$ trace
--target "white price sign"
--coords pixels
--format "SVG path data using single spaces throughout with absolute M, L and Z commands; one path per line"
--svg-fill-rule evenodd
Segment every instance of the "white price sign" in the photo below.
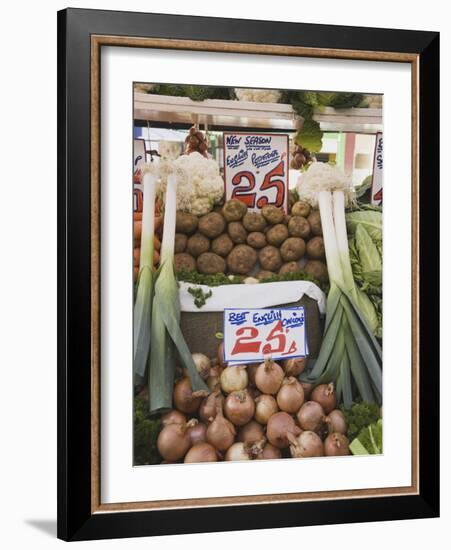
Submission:
M 288 180 L 289 164 L 288 160 L 289 142 L 288 135 L 283 134 L 231 133 L 224 132 L 224 161 L 225 195 L 226 200 L 234 198 L 242 201 L 252 210 L 258 210 L 269 204 L 281 207 L 287 212 L 288 196 Z
M 226 362 L 237 363 L 258 362 L 263 361 L 266 356 L 270 356 L 274 359 L 281 359 L 297 357 L 305 357 L 309 354 L 305 328 L 306 323 L 304 306 L 289 308 L 241 309 L 230 308 L 224 310 L 224 358 Z

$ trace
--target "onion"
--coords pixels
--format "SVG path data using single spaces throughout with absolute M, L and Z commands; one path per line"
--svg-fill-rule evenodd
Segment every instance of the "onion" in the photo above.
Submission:
M 202 400 L 202 396 L 194 396 L 192 390 L 191 383 L 189 378 L 186 377 L 177 382 L 174 388 L 173 397 L 174 403 L 176 408 L 180 411 L 187 414 L 192 414 L 196 412 L 199 407 Z
M 350 454 L 349 446 L 349 442 L 348 438 L 344 435 L 340 433 L 333 433 L 328 435 L 324 443 L 324 448 L 326 456 L 345 456 Z
M 266 444 L 263 448 L 262 452 L 256 456 L 256 459 L 278 459 L 282 458 L 282 455 L 280 449 L 269 443 L 266 443 Z
M 230 393 L 227 397 L 224 404 L 224 412 L 227 418 L 236 426 L 242 426 L 248 423 L 253 417 L 255 410 L 255 404 L 247 390 L 243 390 Z
M 269 394 L 276 394 L 280 388 L 284 375 L 283 369 L 276 363 L 272 359 L 268 359 L 258 367 L 255 377 L 255 382 L 257 387 L 262 393 Z
M 278 406 L 275 398 L 270 395 L 263 394 L 255 399 L 256 408 L 255 409 L 255 419 L 261 424 L 266 424 L 271 416 L 279 411 L 279 407 Z
M 298 422 L 301 428 L 304 430 L 319 432 L 323 429 L 324 425 L 324 421 L 325 415 L 324 411 L 321 405 L 314 401 L 306 401 L 299 410 L 296 416 Z
M 238 391 L 243 390 L 247 387 L 248 382 L 248 378 L 245 365 L 239 365 L 241 366 L 226 367 L 222 372 L 220 376 L 220 383 L 222 388 L 225 393 L 230 393 L 234 391 Z
M 167 412 L 167 413 L 163 414 L 161 418 L 161 422 L 163 427 L 170 424 L 184 424 L 188 421 L 187 420 L 185 415 L 179 411 L 174 409 Z
M 319 457 L 324 455 L 324 449 L 322 440 L 314 431 L 304 431 L 296 437 L 292 436 L 292 434 L 287 434 L 290 442 L 290 451 L 293 458 Z
M 206 378 L 206 383 L 209 389 L 213 392 L 217 390 L 220 390 L 220 376 L 222 371 L 222 367 L 216 366 L 210 369 L 209 375 L 207 379 Z
M 186 424 L 169 424 L 162 429 L 158 437 L 157 442 L 158 451 L 164 460 L 171 461 L 176 461 L 184 457 L 191 445 L 191 443 Z
M 326 413 L 327 414 L 337 407 L 336 396 L 333 383 L 328 384 L 320 384 L 312 391 L 311 396 L 311 400 L 318 402 L 323 408 Z
M 217 354 L 217 358 L 218 362 L 221 367 L 225 367 L 226 365 L 224 357 L 224 344 L 225 343 L 221 342 L 218 347 Z
M 201 442 L 197 443 L 190 448 L 185 457 L 184 462 L 185 463 L 216 462 L 218 461 L 217 453 L 216 449 L 210 444 L 205 442 Z
M 304 402 L 304 391 L 301 385 L 295 377 L 291 376 L 289 378 L 285 378 L 279 391 L 277 394 L 277 404 L 281 410 L 290 413 L 296 413 L 300 408 Z
M 310 397 L 311 392 L 313 388 L 313 384 L 311 383 L 305 382 L 301 382 L 301 384 L 304 390 L 304 395 L 305 399 L 309 399 Z
M 302 357 L 298 358 L 293 358 L 287 359 L 283 361 L 282 366 L 285 372 L 286 376 L 296 376 L 296 377 L 304 371 L 306 364 L 306 359 Z
M 335 433 L 333 432 L 340 433 L 346 435 L 347 431 L 347 425 L 345 416 L 342 411 L 338 409 L 333 409 L 329 414 L 325 419 L 325 420 L 329 433 Z
M 191 445 L 193 445 L 200 442 L 204 442 L 206 439 L 206 432 L 207 428 L 205 424 L 199 422 L 196 418 L 192 419 L 186 424 L 189 437 L 190 437 Z
M 259 441 L 264 439 L 264 428 L 259 423 L 254 420 L 252 420 L 244 425 L 239 431 L 238 437 L 238 441 L 246 443 Z
M 202 379 L 206 380 L 208 378 L 211 366 L 210 359 L 205 355 L 201 353 L 192 353 L 192 357 L 195 364 L 197 370 L 202 378 Z
M 255 381 L 255 377 L 259 364 L 257 363 L 253 363 L 248 365 L 247 370 L 249 385 L 254 386 L 256 386 Z
M 218 407 L 223 407 L 224 398 L 220 391 L 216 390 L 207 397 L 203 399 L 199 409 L 199 417 L 201 421 L 207 424 L 213 420 L 216 416 Z
M 206 437 L 207 441 L 220 451 L 226 451 L 234 442 L 236 432 L 232 423 L 225 418 L 224 419 L 222 408 L 218 407 L 216 417 L 210 424 L 207 429 Z
M 237 442 L 232 445 L 227 451 L 225 456 L 225 460 L 228 461 L 251 460 L 257 458 L 262 452 L 265 443 L 264 439 L 258 442 L 249 443 Z
M 296 425 L 293 418 L 287 412 L 278 412 L 270 417 L 267 426 L 267 437 L 270 443 L 278 448 L 285 448 L 289 446 L 288 434 L 297 435 L 301 432 L 300 428 Z
M 251 397 L 254 401 L 261 395 L 262 395 L 260 391 L 255 387 L 248 386 L 248 388 L 247 389 Z

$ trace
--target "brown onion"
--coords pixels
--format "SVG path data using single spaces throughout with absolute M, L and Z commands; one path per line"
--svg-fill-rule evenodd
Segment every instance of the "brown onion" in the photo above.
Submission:
M 278 412 L 270 417 L 267 426 L 267 437 L 270 443 L 278 448 L 285 448 L 289 446 L 288 434 L 297 435 L 301 432 L 300 428 L 295 423 L 293 418 L 287 412 Z
M 304 371 L 306 364 L 306 359 L 301 357 L 299 358 L 293 358 L 287 359 L 282 362 L 282 366 L 285 372 L 286 376 L 294 376 L 296 377 Z
M 161 418 L 161 422 L 163 427 L 170 424 L 184 424 L 188 421 L 187 420 L 185 415 L 179 411 L 174 409 L 167 412 L 167 413 L 163 414 Z
M 255 387 L 248 386 L 247 390 L 254 401 L 261 395 L 262 395 L 260 391 Z
M 265 441 L 266 440 L 262 440 L 258 442 L 249 443 L 237 442 L 232 445 L 227 451 L 225 458 L 226 461 L 252 460 L 258 457 L 262 452 Z
M 223 407 L 224 398 L 220 391 L 216 390 L 207 397 L 203 399 L 201 404 L 199 408 L 199 417 L 201 421 L 208 425 L 216 416 L 218 407 Z
M 311 383 L 301 381 L 301 384 L 304 390 L 304 395 L 305 399 L 309 399 L 310 397 L 311 392 L 313 388 L 313 384 Z
M 278 459 L 282 458 L 282 455 L 280 449 L 269 443 L 266 443 L 266 444 L 263 448 L 261 453 L 256 456 L 256 459 Z
M 220 376 L 223 369 L 222 368 L 218 366 L 213 366 L 210 370 L 208 378 L 206 379 L 206 383 L 209 389 L 213 392 L 217 390 L 220 390 Z
M 277 394 L 277 404 L 281 410 L 290 413 L 296 413 L 300 408 L 304 402 L 304 392 L 302 386 L 296 378 L 292 376 L 285 378 L 280 389 Z
M 300 426 L 303 430 L 319 432 L 323 429 L 324 425 L 324 420 L 325 414 L 323 409 L 321 405 L 314 401 L 306 401 L 299 410 L 296 416 L 298 422 Z
M 327 426 L 329 433 L 335 433 L 333 432 L 340 433 L 346 435 L 347 431 L 347 424 L 345 416 L 342 411 L 338 409 L 333 409 L 328 415 L 325 419 L 325 422 Z
M 217 354 L 217 358 L 218 362 L 221 367 L 225 367 L 226 365 L 224 355 L 224 344 L 225 343 L 221 342 L 218 347 Z
M 230 393 L 234 391 L 238 391 L 243 390 L 247 387 L 248 382 L 248 378 L 245 365 L 235 366 L 227 367 L 223 370 L 220 376 L 220 382 L 222 390 L 226 393 Z
M 205 355 L 201 353 L 192 353 L 192 357 L 195 364 L 197 370 L 204 381 L 209 377 L 209 373 L 211 368 L 211 363 L 209 358 Z
M 259 364 L 257 363 L 253 363 L 248 365 L 247 370 L 249 385 L 256 387 L 255 381 L 255 377 Z
M 248 391 L 246 389 L 241 391 L 236 391 L 229 394 L 226 399 L 224 405 L 224 412 L 227 418 L 236 426 L 242 426 L 248 423 L 253 417 L 255 410 L 255 404 Z
M 191 383 L 189 378 L 185 377 L 175 384 L 173 395 L 174 404 L 177 409 L 182 412 L 188 414 L 192 414 L 196 412 L 199 407 L 202 400 L 202 396 L 197 396 L 199 397 L 193 395 Z
M 261 424 L 267 424 L 270 417 L 274 414 L 280 410 L 278 406 L 275 398 L 270 395 L 263 394 L 255 399 L 256 408 L 255 409 L 255 419 Z
M 265 394 L 276 394 L 280 388 L 284 376 L 284 372 L 280 365 L 276 363 L 272 360 L 268 359 L 258 367 L 255 377 L 255 382 L 258 389 Z
M 192 445 L 200 442 L 204 442 L 206 439 L 206 432 L 207 428 L 205 424 L 200 422 L 195 418 L 188 421 L 187 425 L 187 429 L 190 439 Z
M 264 430 L 261 424 L 260 424 L 254 420 L 252 420 L 246 424 L 239 430 L 238 439 L 239 442 L 252 442 L 259 441 L 264 439 Z
M 191 443 L 186 424 L 183 425 L 179 424 L 169 424 L 162 429 L 158 437 L 157 442 L 158 451 L 164 460 L 171 461 L 176 461 L 184 457 L 191 445 Z
M 336 408 L 337 401 L 333 382 L 328 384 L 321 384 L 314 388 L 311 394 L 311 400 L 318 402 L 323 408 L 326 414 L 327 414 Z
M 290 443 L 290 452 L 293 458 L 298 458 L 317 457 L 324 456 L 324 449 L 322 440 L 314 431 L 304 431 L 296 437 L 295 437 L 290 434 L 288 436 Z
M 348 438 L 344 435 L 340 433 L 333 433 L 328 435 L 324 443 L 324 448 L 326 456 L 345 456 L 350 454 L 349 446 L 349 442 Z
M 206 437 L 207 441 L 220 451 L 225 451 L 233 444 L 236 433 L 235 429 L 232 423 L 223 416 L 222 408 L 218 407 L 216 417 L 210 424 L 207 429 Z
M 216 449 L 210 444 L 205 442 L 199 442 L 194 445 L 190 448 L 185 457 L 184 463 L 190 463 L 213 462 L 217 462 L 218 458 Z

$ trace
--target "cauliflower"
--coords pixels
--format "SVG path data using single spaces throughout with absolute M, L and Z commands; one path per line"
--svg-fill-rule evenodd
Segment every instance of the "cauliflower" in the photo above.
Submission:
M 210 212 L 215 204 L 217 204 L 222 200 L 224 191 L 224 182 L 219 172 L 219 168 L 215 160 L 205 158 L 199 152 L 194 152 L 188 155 L 183 155 L 171 162 L 171 169 L 177 173 L 179 180 L 177 191 L 177 210 L 189 212 L 199 216 Z M 165 191 L 167 180 L 167 170 L 161 170 L 160 190 Z
M 258 89 L 242 88 L 235 88 L 234 91 L 236 96 L 238 100 L 242 101 L 259 102 L 277 103 L 281 100 L 282 94 L 279 90 Z
M 353 200 L 354 196 L 351 179 L 346 176 L 340 169 L 335 166 L 321 162 L 313 162 L 306 172 L 301 173 L 297 181 L 296 188 L 299 196 L 299 200 L 308 202 L 314 207 L 318 207 L 318 192 L 322 190 L 332 191 L 333 190 L 339 190 L 344 191 L 346 199 L 350 204 Z

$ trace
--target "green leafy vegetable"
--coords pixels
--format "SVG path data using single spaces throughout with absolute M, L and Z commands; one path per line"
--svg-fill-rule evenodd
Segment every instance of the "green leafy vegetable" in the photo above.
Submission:
M 212 86 L 213 87 L 194 85 L 183 85 L 163 84 L 159 84 L 154 86 L 151 92 L 152 94 L 163 95 L 187 97 L 195 101 L 202 101 L 208 99 L 230 99 L 231 95 L 231 89 L 222 87 L 218 87 Z
M 349 448 L 354 455 L 380 454 L 383 452 L 382 419 L 380 419 L 375 423 L 371 424 L 363 429 L 359 434 L 357 438 L 352 441 Z
M 148 410 L 148 403 L 146 399 L 137 395 L 134 400 L 134 465 L 160 464 L 161 460 L 157 448 L 157 440 L 161 427 L 160 419 L 150 418 Z
M 321 151 L 322 145 L 322 141 L 323 133 L 318 122 L 312 119 L 306 119 L 304 121 L 302 129 L 297 133 L 294 139 L 295 143 L 313 153 Z
M 380 211 L 372 210 L 356 210 L 358 211 L 353 211 L 346 214 L 346 224 L 349 233 L 353 235 L 356 231 L 358 225 L 362 225 L 370 236 L 376 245 L 382 244 L 382 214 Z
M 381 418 L 379 406 L 374 403 L 358 402 L 349 407 L 341 406 L 341 409 L 345 416 L 348 428 L 347 435 L 351 441 L 366 427 L 377 422 Z
M 319 105 L 333 107 L 338 109 L 341 108 L 352 108 L 358 106 L 362 99 L 362 94 L 357 93 L 337 92 L 317 92 L 317 100 Z
M 210 275 L 206 275 L 193 271 L 182 270 L 177 273 L 177 279 L 184 282 L 213 287 L 218 286 L 234 284 L 244 284 L 244 277 L 238 275 L 228 276 L 221 273 Z M 301 270 L 297 271 L 289 272 L 281 275 L 275 274 L 260 280 L 260 284 L 264 283 L 301 280 L 313 282 L 318 286 L 322 285 L 309 274 Z M 189 288 L 188 291 L 193 294 Z
M 212 297 L 212 291 L 204 292 L 202 288 L 200 287 L 190 287 L 189 286 L 188 291 L 194 298 L 194 303 L 199 309 L 203 307 L 205 304 L 208 298 Z

